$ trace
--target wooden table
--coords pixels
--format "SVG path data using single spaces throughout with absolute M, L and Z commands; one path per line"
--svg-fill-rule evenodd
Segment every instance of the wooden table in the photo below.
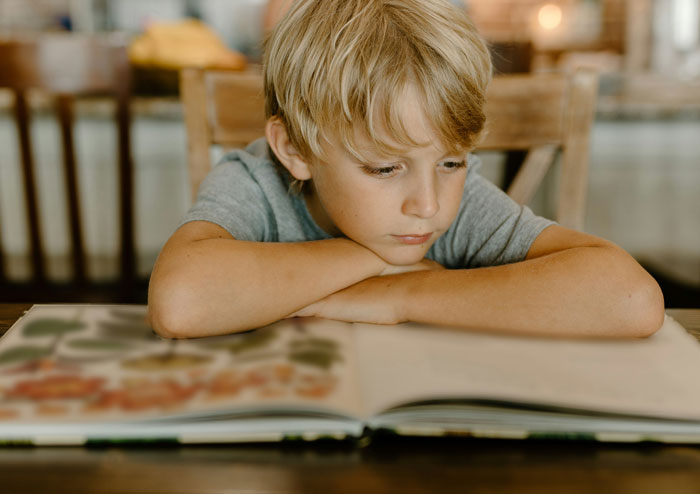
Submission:
M 278 445 L 92 448 L 76 447 L 44 447 L 0 448 L 0 491 L 4 493 L 44 492 L 57 493 L 213 493 L 234 492 L 257 493 L 387 493 L 514 492 L 520 494 L 576 492 L 628 492 L 637 494 L 667 492 L 700 492 L 700 447 L 679 445 L 637 444 L 606 444 L 578 442 L 453 439 L 377 439 L 365 448 L 356 448 L 346 444 Z M 700 310 L 668 310 L 670 314 L 700 340 Z M 0 303 L 0 333 L 4 332 L 30 305 Z

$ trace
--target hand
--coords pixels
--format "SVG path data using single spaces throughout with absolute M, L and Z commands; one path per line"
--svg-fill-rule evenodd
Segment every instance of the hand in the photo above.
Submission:
M 287 317 L 316 317 L 351 322 L 361 322 L 379 324 L 396 324 L 403 321 L 399 314 L 398 305 L 391 302 L 397 298 L 392 292 L 393 279 L 387 276 L 366 279 L 356 284 L 332 294 L 303 308 Z
M 419 262 L 412 265 L 393 265 L 387 264 L 387 267 L 379 275 L 383 276 L 399 274 L 410 272 L 428 270 L 444 270 L 445 268 L 437 262 L 426 258 L 424 258 Z
M 402 304 L 405 299 L 401 287 L 401 277 L 389 275 L 406 273 L 415 271 L 438 270 L 445 269 L 441 264 L 424 258 L 421 262 L 408 266 L 389 266 L 398 272 L 390 273 L 384 273 L 380 276 L 369 278 L 330 295 L 295 312 L 287 317 L 317 317 L 352 322 L 360 322 L 378 324 L 397 324 L 406 320 L 401 311 Z

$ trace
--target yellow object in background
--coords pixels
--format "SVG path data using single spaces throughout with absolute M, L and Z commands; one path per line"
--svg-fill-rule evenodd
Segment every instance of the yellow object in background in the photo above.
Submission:
M 149 26 L 143 34 L 134 39 L 130 46 L 129 53 L 130 59 L 133 65 L 175 69 L 187 67 L 217 68 L 235 70 L 241 70 L 245 69 L 247 62 L 244 55 L 228 48 L 221 40 L 206 24 L 194 19 L 188 19 L 172 23 L 155 23 Z

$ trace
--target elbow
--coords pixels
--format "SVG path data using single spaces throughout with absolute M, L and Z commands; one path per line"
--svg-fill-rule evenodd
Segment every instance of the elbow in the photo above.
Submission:
M 196 290 L 189 283 L 178 283 L 173 280 L 162 280 L 157 286 L 152 282 L 149 288 L 148 313 L 149 324 L 156 334 L 162 337 L 177 339 L 197 337 L 208 335 L 202 330 L 207 326 L 202 302 L 197 296 Z
M 645 271 L 643 279 L 638 281 L 625 292 L 625 302 L 621 304 L 624 308 L 624 322 L 623 327 L 626 336 L 637 338 L 646 338 L 657 332 L 663 324 L 665 316 L 665 308 L 663 295 L 658 283 Z
M 244 326 L 246 322 L 244 318 L 237 319 L 233 322 L 225 317 L 221 308 L 216 306 L 216 300 L 208 289 L 206 280 L 194 281 L 191 276 L 178 274 L 165 278 L 160 278 L 156 284 L 152 281 L 149 287 L 148 314 L 149 323 L 156 334 L 164 338 L 179 339 L 214 336 L 245 331 L 258 326 Z M 240 313 L 244 312 L 242 307 L 240 311 L 233 311 Z
M 161 307 L 155 308 L 153 303 L 149 303 L 148 308 L 148 320 L 151 327 L 156 334 L 163 338 L 175 339 L 186 338 L 188 333 L 187 330 L 177 325 L 177 318 L 172 318 L 167 310 Z
M 191 304 L 177 302 L 179 297 L 170 294 L 168 295 L 161 295 L 154 297 L 149 296 L 148 309 L 148 319 L 152 329 L 158 335 L 164 338 L 174 338 L 178 339 L 192 337 L 194 336 L 194 328 L 190 321 L 190 312 L 187 307 Z

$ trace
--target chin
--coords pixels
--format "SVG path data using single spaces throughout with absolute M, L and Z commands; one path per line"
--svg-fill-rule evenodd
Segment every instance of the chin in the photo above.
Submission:
M 425 258 L 428 248 L 421 246 L 406 246 L 397 248 L 381 250 L 373 250 L 376 254 L 389 264 L 396 266 L 405 266 L 417 264 Z

